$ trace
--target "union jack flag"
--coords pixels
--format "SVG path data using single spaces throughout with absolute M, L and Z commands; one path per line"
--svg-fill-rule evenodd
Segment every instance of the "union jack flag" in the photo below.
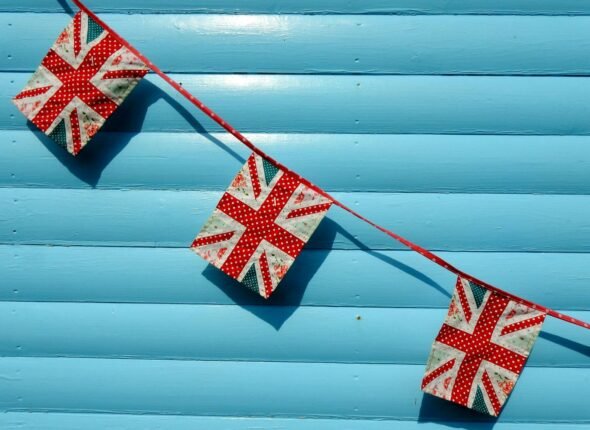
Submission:
M 213 265 L 265 298 L 269 297 L 301 251 L 332 204 L 331 201 L 305 185 L 294 175 L 282 170 L 256 154 L 252 154 L 224 193 L 215 210 L 191 245 L 195 252 Z
M 490 415 L 497 416 L 513 388 L 541 329 L 546 314 L 511 300 L 499 294 L 490 291 L 479 285 L 459 277 L 445 321 L 433 345 L 422 384 L 422 391 Z
M 148 68 L 115 37 L 83 12 L 78 12 L 57 39 L 25 87 L 13 100 L 18 109 L 43 132 L 75 156 L 96 133 L 147 72 Z

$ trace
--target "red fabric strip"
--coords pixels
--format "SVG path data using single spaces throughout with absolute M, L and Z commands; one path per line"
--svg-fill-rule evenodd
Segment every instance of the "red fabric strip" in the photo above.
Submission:
M 290 219 L 309 215 L 326 211 L 329 209 L 332 203 L 325 203 L 302 208 L 296 209 L 292 211 L 287 215 L 287 219 Z
M 471 321 L 472 314 L 470 306 L 463 286 L 460 278 L 458 276 L 457 280 L 456 287 L 457 294 L 458 293 L 461 306 L 466 319 L 468 323 Z
M 493 384 L 486 370 L 484 370 L 483 373 L 482 380 L 484 387 L 491 402 L 494 410 L 494 415 L 498 415 L 501 409 L 501 405 L 497 396 L 494 389 Z
M 81 149 L 81 137 L 80 126 L 78 116 L 77 109 L 74 109 L 70 114 L 70 124 L 73 143 L 73 147 L 72 154 L 77 155 Z
M 74 53 L 76 57 L 78 56 L 81 50 L 81 16 L 77 14 L 74 18 L 74 32 L 73 36 L 74 46 Z
M 259 259 L 259 263 L 262 275 L 265 292 L 265 297 L 267 298 L 271 295 L 273 291 L 272 287 L 272 283 L 269 265 L 266 254 L 266 252 L 263 252 Z
M 50 85 L 51 86 L 47 86 L 23 91 L 14 97 L 15 100 L 31 97 L 36 96 L 43 94 L 53 87 Z
M 432 372 L 424 377 L 423 379 L 421 388 L 424 389 L 428 384 L 441 375 L 446 372 L 452 369 L 455 364 L 455 358 L 452 359 L 436 369 Z
M 253 188 L 254 196 L 257 200 L 261 192 L 262 188 L 261 187 L 260 180 L 257 169 L 256 162 L 256 158 L 252 157 L 247 160 L 248 166 L 248 171 L 249 169 L 251 183 Z
M 508 334 L 528 328 L 543 323 L 545 316 L 543 315 L 538 315 L 538 316 L 524 320 L 520 322 L 511 324 L 504 327 L 501 333 L 501 336 Z
M 76 5 L 106 30 L 110 32 L 154 72 L 208 116 L 255 153 L 272 163 L 281 169 L 294 175 L 303 183 L 325 197 L 331 200 L 334 204 L 389 236 L 414 251 L 420 254 L 446 269 L 464 278 L 510 299 L 562 320 L 585 328 L 590 330 L 590 324 L 519 297 L 494 286 L 460 270 L 435 254 L 391 231 L 371 221 L 339 201 L 335 199 L 328 193 L 291 170 L 264 152 L 217 114 L 166 74 L 157 66 L 108 26 L 95 14 L 79 0 L 72 0 Z
M 195 239 L 190 247 L 198 247 L 207 245 L 228 240 L 236 233 L 234 232 L 225 232 L 227 233 L 222 233 Z

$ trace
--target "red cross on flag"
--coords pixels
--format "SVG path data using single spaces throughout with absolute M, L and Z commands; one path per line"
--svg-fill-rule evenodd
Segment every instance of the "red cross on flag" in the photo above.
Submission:
M 546 314 L 511 300 L 497 293 L 490 291 L 479 285 L 459 277 L 455 289 L 445 321 L 433 345 L 429 358 L 425 375 L 422 382 L 422 391 L 490 415 L 497 416 L 514 386 L 539 333 Z
M 78 12 L 73 19 L 60 35 L 22 91 L 14 97 L 13 101 L 19 110 L 43 132 L 75 156 L 80 151 L 102 126 L 106 120 L 124 100 L 148 71 L 147 67 L 112 34 L 107 31 L 83 12 Z
M 255 292 L 266 298 L 270 296 L 286 273 L 331 206 L 331 201 L 305 185 L 294 175 L 282 170 L 256 154 L 252 154 L 224 193 L 215 210 L 193 242 L 191 247 L 195 252 L 213 265 Z

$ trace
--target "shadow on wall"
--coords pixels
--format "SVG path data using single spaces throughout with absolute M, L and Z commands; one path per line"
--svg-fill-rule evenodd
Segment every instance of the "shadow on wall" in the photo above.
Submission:
M 73 15 L 77 12 L 75 11 L 74 11 L 70 5 L 67 0 L 57 0 L 57 1 L 64 10 L 64 12 L 70 15 Z
M 243 164 L 246 160 L 210 134 L 207 131 L 189 110 L 173 97 L 144 78 L 137 87 L 107 121 L 104 126 L 80 153 L 78 156 L 74 157 L 48 137 L 41 133 L 31 122 L 26 122 L 29 128 L 55 157 L 75 176 L 92 187 L 96 187 L 104 170 L 118 154 L 122 151 L 132 138 L 141 131 L 149 106 L 160 100 L 165 101 L 181 115 L 193 129 Z M 126 132 L 113 132 L 113 130 L 123 130 Z
M 418 423 L 434 422 L 452 428 L 471 430 L 488 430 L 493 428 L 499 418 L 488 416 L 451 402 L 428 394 L 423 394 L 422 400 L 419 412 Z
M 208 280 L 222 290 L 232 301 L 279 330 L 301 303 L 305 290 L 317 271 L 322 265 L 334 244 L 335 239 L 339 235 L 345 238 L 357 247 L 398 269 L 418 279 L 447 297 L 451 297 L 450 293 L 442 286 L 429 277 L 397 260 L 370 249 L 363 243 L 327 216 L 322 222 L 308 243 L 307 248 L 317 248 L 311 252 L 302 253 L 297 259 L 282 281 L 274 294 L 267 300 L 254 294 L 242 285 L 213 266 L 208 265 L 202 273 Z
M 540 331 L 539 337 L 556 344 L 562 347 L 566 348 L 590 358 L 590 346 L 572 340 L 550 332 Z
M 420 407 L 419 416 L 419 422 L 435 422 L 439 424 L 444 423 L 447 427 L 462 428 L 469 430 L 483 430 L 493 428 L 497 421 L 501 421 L 502 414 L 497 418 L 487 416 L 453 403 L 428 394 L 423 394 L 422 402 Z M 541 331 L 539 337 L 580 354 L 590 358 L 590 346 L 582 344 L 549 332 Z M 506 405 L 510 404 L 510 398 L 508 398 Z M 524 370 L 526 373 L 526 366 Z
M 323 263 L 329 251 L 320 251 L 311 253 L 302 253 L 295 261 L 279 285 L 277 289 L 268 300 L 254 294 L 240 283 L 209 264 L 203 272 L 204 276 L 224 292 L 231 300 L 270 325 L 278 331 L 282 326 L 295 311 L 300 304 L 307 286 Z M 321 234 L 322 238 L 322 243 L 332 245 L 340 226 L 331 219 L 326 217 L 321 223 L 314 235 Z

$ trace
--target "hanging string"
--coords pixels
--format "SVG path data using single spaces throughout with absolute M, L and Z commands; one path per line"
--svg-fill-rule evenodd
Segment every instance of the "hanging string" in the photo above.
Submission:
M 463 278 L 482 286 L 491 291 L 506 297 L 514 301 L 540 311 L 556 318 L 585 328 L 590 330 L 590 324 L 583 321 L 530 301 L 503 290 L 477 278 L 455 267 L 439 256 L 390 230 L 375 223 L 344 204 L 319 187 L 287 167 L 263 151 L 216 113 L 166 74 L 157 66 L 105 23 L 91 10 L 79 0 L 72 0 L 75 4 L 95 21 L 112 34 L 128 49 L 133 53 L 153 71 L 204 113 L 256 154 L 271 162 L 282 170 L 295 175 L 303 184 L 332 201 L 337 206 L 394 239 L 414 251 L 420 254 L 449 271 Z

